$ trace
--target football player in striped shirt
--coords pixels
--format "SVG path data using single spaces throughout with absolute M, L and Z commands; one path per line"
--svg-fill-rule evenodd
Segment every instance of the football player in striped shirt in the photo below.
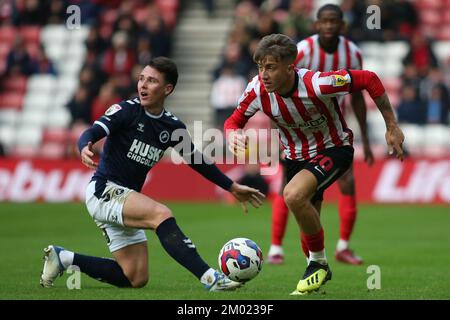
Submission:
M 244 205 L 248 201 L 255 207 L 259 207 L 264 196 L 258 190 L 233 182 L 195 148 L 183 122 L 164 108 L 164 101 L 174 90 L 178 77 L 177 67 L 173 61 L 164 57 L 156 57 L 141 72 L 137 86 L 139 97 L 121 102 L 110 107 L 103 116 L 81 135 L 78 142 L 82 162 L 88 167 L 96 170 L 86 190 L 86 205 L 89 213 L 104 234 L 110 251 L 115 259 L 103 258 L 85 255 L 51 245 L 44 249 L 44 265 L 40 281 L 42 287 L 51 287 L 56 278 L 71 265 L 75 265 L 84 273 L 93 278 L 118 287 L 128 287 L 139 288 L 145 286 L 148 281 L 148 257 L 147 240 L 144 229 L 154 230 L 162 246 L 171 257 L 190 272 L 210 291 L 232 290 L 242 285 L 227 278 L 224 274 L 213 269 L 201 258 L 193 242 L 182 232 L 169 208 L 141 193 L 147 174 L 162 157 L 166 148 L 179 146 L 178 140 L 172 135 L 175 131 L 183 137 L 181 154 L 188 162 L 189 166 L 206 178 L 229 192 Z M 93 159 L 93 144 L 106 136 L 106 142 L 98 165 Z
M 337 97 L 366 89 L 380 111 L 386 124 L 386 140 L 390 153 L 396 153 L 397 158 L 403 160 L 403 146 L 404 136 L 398 125 L 388 97 L 378 76 L 371 71 L 347 69 L 328 72 L 317 72 L 306 69 L 298 69 L 294 66 L 297 55 L 297 47 L 289 37 L 281 34 L 273 34 L 263 38 L 258 44 L 253 57 L 258 66 L 259 72 L 250 82 L 240 99 L 237 108 L 224 125 L 228 137 L 229 149 L 236 154 L 246 151 L 248 140 L 243 129 L 247 121 L 258 111 L 265 113 L 277 126 L 286 159 L 287 184 L 283 192 L 285 202 L 294 215 L 300 229 L 304 234 L 304 238 L 309 251 L 309 263 L 293 294 L 306 294 L 317 290 L 332 277 L 325 252 L 324 241 L 324 233 L 320 220 L 320 212 L 324 191 L 350 168 L 353 160 L 353 133 L 346 123 L 338 104 Z
M 345 24 L 343 20 L 343 13 L 339 6 L 332 4 L 327 4 L 318 9 L 316 25 L 318 33 L 301 41 L 297 45 L 298 53 L 295 64 L 298 68 L 305 68 L 316 71 L 330 71 L 342 69 L 353 69 L 358 70 L 362 69 L 362 59 L 360 49 L 352 42 L 340 34 Z M 354 254 L 349 247 L 349 242 L 357 216 L 357 210 L 353 166 L 337 180 L 340 191 L 338 210 L 340 219 L 340 237 L 337 243 L 335 254 L 336 261 L 356 265 L 362 264 L 364 260 Z M 284 256 L 282 244 L 288 217 L 288 209 L 281 195 L 274 198 L 272 209 L 272 239 L 267 261 L 273 264 L 279 264 L 283 262 Z M 360 128 L 365 160 L 370 167 L 374 160 L 368 137 L 366 118 L 366 106 L 361 92 L 353 92 L 351 96 L 351 104 Z M 308 258 L 308 249 L 302 233 L 300 237 L 303 251 Z M 339 96 L 338 101 L 342 112 L 345 113 L 344 98 Z

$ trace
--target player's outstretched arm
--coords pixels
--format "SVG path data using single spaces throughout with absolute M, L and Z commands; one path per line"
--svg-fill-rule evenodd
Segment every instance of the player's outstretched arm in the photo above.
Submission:
M 256 208 L 260 207 L 265 197 L 259 190 L 249 187 L 245 185 L 241 185 L 235 182 L 234 182 L 229 190 L 237 200 L 241 202 L 244 212 L 247 213 L 248 211 L 246 203 L 249 202 L 252 206 Z
M 350 70 L 353 88 L 352 92 L 359 91 L 366 89 L 377 106 L 383 117 L 386 125 L 386 133 L 385 135 L 388 148 L 390 154 L 396 153 L 396 157 L 402 161 L 404 157 L 403 144 L 404 140 L 404 136 L 396 120 L 394 112 L 387 95 L 385 89 L 378 76 L 373 72 L 365 70 Z
M 389 154 L 393 154 L 394 150 L 397 158 L 403 161 L 404 157 L 403 144 L 405 138 L 402 131 L 398 125 L 391 105 L 388 97 L 385 92 L 383 95 L 374 99 L 375 102 L 383 117 L 385 121 L 386 126 L 386 130 L 385 137 L 388 147 Z

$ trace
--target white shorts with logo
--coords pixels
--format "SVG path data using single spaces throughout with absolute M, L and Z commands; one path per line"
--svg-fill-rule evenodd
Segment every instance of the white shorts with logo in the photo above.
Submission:
M 96 223 L 102 230 L 107 242 L 110 252 L 113 252 L 130 245 L 147 241 L 145 233 L 142 229 L 131 228 L 124 226 L 122 211 L 125 200 L 132 190 L 109 181 L 107 183 L 101 198 L 99 199 L 94 195 L 95 191 L 95 185 L 96 181 L 91 181 L 86 190 L 86 197 L 85 201 L 89 213 Z

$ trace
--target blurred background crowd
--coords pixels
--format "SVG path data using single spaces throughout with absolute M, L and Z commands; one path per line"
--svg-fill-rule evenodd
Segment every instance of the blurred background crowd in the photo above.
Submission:
M 450 0 L 354 0 L 332 1 L 294 0 L 243 0 L 239 1 L 205 0 L 188 1 L 176 0 L 71 0 L 5 0 L 0 2 L 0 155 L 12 157 L 26 157 L 62 158 L 75 156 L 75 143 L 80 133 L 102 115 L 109 106 L 119 101 L 136 96 L 136 84 L 139 73 L 149 59 L 158 56 L 171 56 L 179 66 L 180 82 L 167 107 L 191 126 L 194 120 L 201 120 L 209 127 L 222 128 L 224 120 L 230 115 L 247 83 L 257 72 L 252 56 L 258 42 L 263 36 L 273 33 L 285 33 L 297 42 L 315 33 L 313 23 L 317 9 L 325 3 L 335 3 L 341 6 L 347 26 L 344 34 L 362 48 L 364 68 L 375 71 L 383 80 L 406 134 L 409 153 L 420 155 L 425 146 L 429 155 L 450 155 L 450 100 L 449 95 L 450 73 Z M 383 121 L 373 105 L 368 103 L 369 132 L 377 156 L 385 156 Z M 367 27 L 367 7 L 371 5 L 379 5 L 381 28 L 373 30 Z M 73 29 L 67 22 L 70 15 L 66 10 L 71 4 L 80 8 L 81 26 Z

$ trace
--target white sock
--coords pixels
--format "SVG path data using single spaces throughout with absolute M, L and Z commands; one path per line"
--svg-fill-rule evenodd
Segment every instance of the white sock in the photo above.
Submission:
M 321 264 L 325 265 L 327 264 L 327 260 L 325 250 L 324 248 L 322 251 L 316 252 L 309 251 L 309 261 L 315 261 Z
M 61 261 L 61 262 L 66 269 L 71 265 L 73 264 L 74 254 L 75 253 L 67 250 L 63 250 L 59 252 L 59 257 Z
M 336 250 L 338 251 L 342 251 L 348 249 L 348 246 L 349 242 L 345 240 L 341 239 L 339 239 L 337 243 Z
M 282 246 L 278 245 L 271 244 L 269 251 L 268 256 L 279 255 L 284 255 L 284 252 Z
M 216 272 L 213 268 L 209 268 L 202 276 L 200 280 L 202 284 L 209 285 L 210 285 L 214 282 L 215 278 L 215 272 Z

